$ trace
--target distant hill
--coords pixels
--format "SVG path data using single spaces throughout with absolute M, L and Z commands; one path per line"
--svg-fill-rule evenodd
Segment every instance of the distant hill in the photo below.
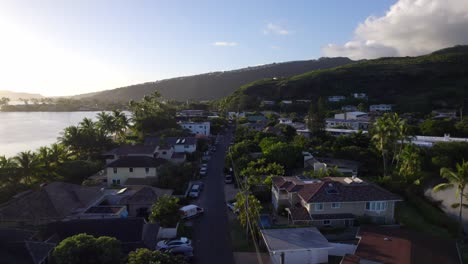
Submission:
M 347 58 L 321 58 L 317 60 L 297 61 L 281 63 L 276 63 L 254 67 L 250 67 L 236 70 L 220 72 L 216 72 L 184 77 L 174 78 L 153 82 L 140 84 L 99 92 L 74 96 L 75 99 L 82 98 L 96 99 L 104 101 L 125 102 L 131 100 L 138 100 L 147 95 L 157 90 L 166 98 L 180 101 L 191 100 L 208 100 L 221 98 L 230 94 L 243 85 L 253 81 L 266 78 L 281 77 L 287 77 L 307 72 L 313 70 L 330 68 L 352 63 L 353 61 Z
M 44 98 L 44 96 L 37 94 L 26 93 L 9 91 L 5 90 L 0 90 L 0 98 L 5 97 L 10 98 L 10 100 L 15 101 L 16 101 L 21 98 L 26 99 L 31 99 L 35 98 L 36 99 Z
M 228 108 L 235 109 L 239 106 L 245 108 L 258 109 L 260 100 L 311 99 L 336 95 L 348 96 L 352 93 L 360 92 L 369 94 L 369 103 L 387 103 L 396 104 L 398 109 L 402 111 L 414 111 L 427 112 L 433 107 L 456 108 L 464 102 L 468 105 L 467 96 L 468 98 L 468 46 L 457 46 L 440 50 L 427 55 L 415 57 L 393 57 L 362 61 L 334 68 L 317 70 L 287 78 L 259 80 L 241 87 L 224 101 Z

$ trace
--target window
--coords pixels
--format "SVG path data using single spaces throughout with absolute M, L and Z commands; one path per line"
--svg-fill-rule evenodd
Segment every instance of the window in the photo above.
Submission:
M 120 179 L 113 179 L 112 182 L 114 184 L 120 184 Z
M 113 168 L 114 175 L 115 174 L 117 173 L 117 168 Z
M 129 168 L 129 172 L 133 172 L 133 168 Z
M 189 148 L 189 146 L 188 145 L 184 145 L 184 148 Z
M 203 126 L 199 126 L 199 128 L 203 128 Z
M 192 126 L 189 126 L 189 128 L 192 128 Z
M 165 151 L 163 151 L 162 154 L 165 155 L 168 153 Z
M 332 208 L 336 209 L 341 207 L 341 203 L 335 202 L 337 203 L 332 203 L 331 206 Z
M 323 204 L 322 203 L 318 203 L 314 205 L 315 209 L 315 211 L 323 211 Z
M 330 225 L 331 223 L 331 221 L 329 220 L 323 220 L 323 225 Z
M 149 168 L 145 168 L 145 172 L 148 173 L 149 173 Z
M 387 206 L 387 203 L 384 201 L 375 201 L 371 202 L 366 202 L 366 210 L 371 211 L 385 211 Z

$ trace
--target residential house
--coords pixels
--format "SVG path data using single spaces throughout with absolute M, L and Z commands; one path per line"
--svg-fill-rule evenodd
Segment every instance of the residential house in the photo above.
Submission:
M 246 117 L 249 123 L 250 122 L 254 123 L 259 122 L 266 122 L 267 120 L 267 118 L 263 115 L 250 115 L 246 116 Z
M 428 136 L 423 136 L 417 135 L 409 139 L 412 143 L 418 146 L 423 147 L 431 147 L 438 142 L 468 142 L 468 138 L 455 138 L 450 136 L 450 134 L 446 134 L 442 137 Z
M 432 113 L 434 117 L 432 118 L 437 119 L 445 119 L 447 118 L 452 119 L 456 119 L 457 117 L 457 111 L 453 109 L 436 109 L 438 110 L 433 110 Z
M 283 100 L 282 99 L 281 104 L 286 105 L 291 105 L 293 103 L 292 100 Z
M 210 122 L 178 122 L 178 123 L 183 129 L 187 129 L 191 131 L 192 134 L 198 135 L 209 136 L 210 134 Z
M 276 210 L 286 207 L 290 222 L 294 224 L 302 223 L 318 226 L 352 226 L 356 218 L 364 217 L 376 223 L 386 224 L 390 224 L 394 223 L 394 217 L 395 203 L 403 199 L 398 196 L 374 184 L 366 182 L 356 177 L 328 177 L 321 179 L 310 179 L 304 176 L 299 176 L 295 177 L 272 177 L 272 204 Z
M 358 174 L 359 163 L 355 161 L 342 159 L 338 159 L 321 157 L 314 157 L 311 155 L 306 161 L 305 159 L 304 168 L 314 169 L 314 171 L 318 171 L 322 169 L 328 170 L 331 169 L 335 169 L 339 172 L 347 176 L 357 176 Z
M 279 124 L 284 124 L 288 125 L 293 123 L 293 122 L 292 118 L 278 118 Z
M 356 111 L 350 111 L 352 112 L 347 112 L 336 114 L 334 116 L 335 119 L 354 120 L 360 120 L 368 118 L 368 114 L 364 112 Z
M 129 217 L 146 217 L 149 215 L 150 209 L 152 205 L 160 197 L 164 195 L 171 195 L 174 190 L 166 189 L 162 189 L 154 187 L 141 185 L 134 186 L 127 186 L 123 188 L 107 192 L 105 196 L 95 205 L 100 207 L 113 206 L 118 206 L 126 208 Z
M 348 136 L 353 134 L 356 133 L 362 133 L 367 134 L 368 132 L 367 130 L 363 130 L 347 129 L 330 128 L 326 128 L 325 131 L 326 131 L 333 136 L 348 135 Z
M 260 103 L 266 106 L 271 106 L 275 105 L 275 101 L 268 100 L 264 100 Z
M 48 224 L 45 233 L 49 240 L 58 243 L 68 237 L 79 234 L 84 233 L 97 237 L 104 236 L 114 237 L 121 242 L 123 254 L 125 254 L 138 248 L 148 248 L 154 251 L 157 241 L 157 237 L 159 230 L 159 225 L 147 223 L 144 218 L 127 218 L 125 219 L 90 219 L 66 221 Z
M 330 118 L 326 119 L 326 127 L 328 128 L 345 127 L 350 129 L 361 130 L 367 130 L 370 123 L 370 119 L 367 113 L 363 112 L 355 111 L 353 112 L 348 112 L 337 114 L 335 114 L 334 118 Z
M 15 196 L 10 200 L 0 206 L 0 224 L 5 225 L 39 225 L 64 219 L 71 219 L 77 217 L 103 198 L 104 193 L 101 187 L 90 187 L 61 182 L 52 182 L 41 186 L 39 190 L 30 190 L 19 194 Z
M 199 117 L 204 117 L 206 114 L 205 110 L 182 110 L 177 113 L 177 116 L 182 117 L 190 118 Z
M 108 185 L 114 184 L 121 185 L 132 185 L 147 184 L 149 185 L 153 182 L 157 180 L 157 168 L 166 162 L 166 160 L 159 158 L 155 158 L 143 156 L 128 156 L 126 157 L 122 157 L 108 164 L 106 169 L 107 181 Z
M 352 94 L 353 98 L 358 99 L 360 99 L 367 100 L 368 98 L 366 93 L 354 93 Z
M 271 263 L 307 263 L 309 264 L 328 263 L 328 256 L 329 250 L 333 248 L 325 237 L 321 234 L 317 228 L 313 227 L 305 227 L 301 228 L 266 229 L 260 230 L 266 246 L 269 252 Z
M 241 124 L 240 126 L 246 127 L 252 130 L 257 131 L 259 132 L 264 130 L 266 126 L 266 123 L 264 122 L 257 122 L 253 123 L 249 123 Z
M 353 105 L 344 105 L 346 106 L 342 106 L 341 109 L 343 111 L 357 111 L 357 107 Z
M 192 153 L 196 151 L 197 149 L 197 139 L 194 137 L 171 137 L 163 138 L 152 136 L 146 136 L 144 141 L 144 145 L 151 146 L 157 146 L 161 145 L 174 147 L 173 148 L 175 153 Z
M 297 103 L 308 104 L 312 102 L 312 100 L 306 99 L 299 99 L 301 100 L 296 100 Z
M 339 102 L 346 99 L 346 97 L 344 96 L 329 96 L 328 99 L 329 102 Z
M 360 228 L 357 237 L 359 240 L 355 253 L 351 255 L 346 255 L 341 262 L 343 264 L 364 264 L 375 263 L 398 264 L 425 263 L 461 263 L 455 240 L 446 239 L 434 237 L 430 235 L 397 227 L 376 227 L 366 226 Z
M 106 164 L 108 164 L 113 162 L 122 157 L 132 156 L 136 156 L 151 157 L 153 158 L 157 156 L 157 150 L 155 146 L 147 145 L 124 145 L 126 146 L 121 146 L 113 149 L 102 154 L 106 159 Z
M 392 105 L 390 104 L 378 104 L 374 105 L 370 105 L 369 110 L 372 112 L 387 112 L 392 111 Z

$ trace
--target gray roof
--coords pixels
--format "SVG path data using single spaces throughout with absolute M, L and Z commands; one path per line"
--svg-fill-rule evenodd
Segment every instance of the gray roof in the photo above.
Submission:
M 172 146 L 179 145 L 196 145 L 198 140 L 194 137 L 167 137 L 162 139 L 163 140 L 165 144 Z M 144 141 L 144 145 L 146 145 L 155 146 L 160 144 L 161 138 L 156 136 L 146 136 Z
M 47 222 L 65 217 L 72 214 L 77 208 L 86 208 L 97 200 L 102 194 L 99 187 L 90 187 L 61 182 L 53 182 L 43 186 L 37 191 L 30 192 L 19 197 L 14 198 L 0 206 L 0 219 L 7 221 L 12 221 L 21 222 L 21 221 L 38 223 L 45 221 Z
M 155 148 L 154 146 L 142 145 L 127 145 L 125 146 L 121 146 L 117 148 L 115 148 L 107 152 L 103 153 L 103 155 L 127 155 L 131 154 L 150 155 L 154 153 L 155 152 Z
M 173 191 L 169 189 L 162 189 L 154 187 L 146 186 L 136 186 L 130 188 L 138 189 L 132 194 L 124 197 L 120 200 L 119 204 L 123 205 L 132 204 L 151 204 L 155 202 L 158 198 L 159 197 L 163 195 L 171 195 Z
M 156 159 L 151 157 L 143 156 L 125 156 L 127 157 L 122 157 L 114 161 L 107 165 L 108 167 L 115 168 L 128 168 L 133 167 L 150 168 L 154 168 L 166 162 L 165 160 L 157 158 Z
M 313 227 L 308 227 L 306 228 L 295 228 L 273 229 L 265 229 L 261 230 L 264 239 L 268 249 L 270 252 L 279 251 L 290 251 L 294 250 L 298 251 L 319 248 L 332 248 L 329 244 L 327 239 L 319 232 L 317 228 Z

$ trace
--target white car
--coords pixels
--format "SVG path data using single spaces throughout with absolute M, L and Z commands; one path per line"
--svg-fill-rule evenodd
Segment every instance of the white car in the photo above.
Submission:
M 234 202 L 232 203 L 227 203 L 227 205 L 228 209 L 229 209 L 233 212 L 237 214 L 238 212 L 239 214 L 239 209 L 236 208 L 236 204 L 238 203 Z
M 206 167 L 202 167 L 200 170 L 200 172 L 199 172 L 201 176 L 205 176 L 207 173 L 207 168 Z
M 177 239 L 171 239 L 159 241 L 156 246 L 156 249 L 159 250 L 167 250 L 175 247 L 184 246 L 191 246 L 191 240 L 185 237 L 181 237 Z

